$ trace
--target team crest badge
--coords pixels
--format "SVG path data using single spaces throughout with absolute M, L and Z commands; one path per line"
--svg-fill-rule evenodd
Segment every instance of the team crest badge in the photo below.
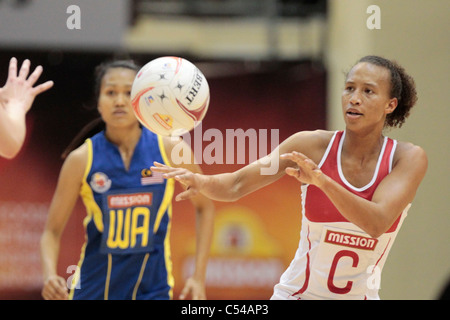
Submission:
M 111 181 L 107 175 L 101 172 L 97 172 L 92 175 L 90 183 L 91 188 L 98 193 L 103 193 L 109 190 L 111 186 Z

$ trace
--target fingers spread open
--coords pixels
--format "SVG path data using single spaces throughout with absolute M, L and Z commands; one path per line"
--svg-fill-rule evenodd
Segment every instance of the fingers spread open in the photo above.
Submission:
M 17 59 L 13 57 L 10 61 L 8 75 L 8 80 L 12 80 L 16 78 L 17 78 Z
M 176 170 L 176 168 L 170 167 L 164 164 L 162 164 L 158 162 L 154 161 L 153 164 L 154 164 L 150 169 L 155 172 L 159 172 L 163 173 L 170 172 L 174 170 Z
M 40 76 L 42 74 L 43 70 L 42 66 L 37 66 L 33 72 L 28 78 L 27 81 L 30 85 L 31 86 L 33 86 L 36 82 Z
M 48 81 L 44 83 L 39 85 L 34 88 L 33 89 L 34 94 L 37 95 L 48 90 L 53 87 L 54 84 L 53 81 Z
M 22 65 L 19 72 L 18 78 L 24 80 L 26 80 L 27 77 L 29 72 L 31 62 L 29 61 L 31 60 L 26 59 L 22 64 Z

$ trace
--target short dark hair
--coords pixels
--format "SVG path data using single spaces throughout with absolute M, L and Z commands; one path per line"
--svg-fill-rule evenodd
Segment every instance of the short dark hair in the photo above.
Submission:
M 397 108 L 391 113 L 387 115 L 385 122 L 385 127 L 401 127 L 410 113 L 411 108 L 415 105 L 418 99 L 414 79 L 406 73 L 405 69 L 395 61 L 392 61 L 382 57 L 373 55 L 369 55 L 360 59 L 358 63 L 366 62 L 378 66 L 386 68 L 390 73 L 391 90 L 390 95 L 391 98 L 397 98 L 398 102 Z

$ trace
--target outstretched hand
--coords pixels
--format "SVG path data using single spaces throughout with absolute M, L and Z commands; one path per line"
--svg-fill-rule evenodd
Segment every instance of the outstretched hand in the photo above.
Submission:
M 37 66 L 28 78 L 30 67 L 30 60 L 26 59 L 23 63 L 18 74 L 17 71 L 17 59 L 13 57 L 10 61 L 7 80 L 4 86 L 0 90 L 0 107 L 4 108 L 7 112 L 20 111 L 27 112 L 31 107 L 34 100 L 37 95 L 50 89 L 53 85 L 53 81 L 48 81 L 35 87 L 33 87 L 41 75 L 43 70 L 42 66 Z M 18 110 L 12 110 L 14 109 L 20 109 Z
M 279 158 L 291 160 L 296 163 L 298 167 L 288 167 L 284 170 L 287 174 L 294 177 L 301 182 L 305 184 L 310 184 L 320 186 L 323 181 L 324 175 L 316 163 L 301 153 L 295 151 L 283 154 Z
M 173 178 L 181 183 L 186 189 L 185 191 L 178 194 L 175 198 L 176 201 L 186 200 L 191 198 L 198 194 L 200 188 L 202 175 L 194 173 L 184 168 L 176 168 L 172 167 L 159 163 L 155 161 L 153 166 L 150 169 L 154 172 L 158 172 L 163 173 L 163 177 L 167 179 Z

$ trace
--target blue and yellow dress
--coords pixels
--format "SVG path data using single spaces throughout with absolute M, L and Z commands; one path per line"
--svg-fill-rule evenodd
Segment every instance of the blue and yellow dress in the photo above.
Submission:
M 70 293 L 70 299 L 172 299 L 173 281 L 169 239 L 171 216 L 171 203 L 174 190 L 174 181 L 164 179 L 161 174 L 151 172 L 150 168 L 154 161 L 169 164 L 163 145 L 162 138 L 144 128 L 136 146 L 128 171 L 125 167 L 117 146 L 107 140 L 103 131 L 86 140 L 88 147 L 88 161 L 83 180 L 80 195 L 86 208 L 87 215 L 83 222 L 87 239 L 83 246 L 77 272 Z

